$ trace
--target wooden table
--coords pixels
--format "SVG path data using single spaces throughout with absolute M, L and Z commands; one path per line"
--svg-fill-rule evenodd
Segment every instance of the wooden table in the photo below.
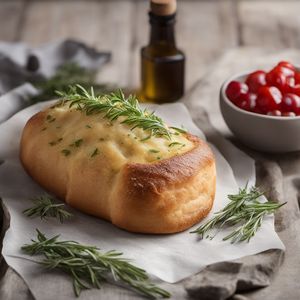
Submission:
M 113 55 L 112 63 L 99 75 L 99 80 L 115 82 L 122 86 L 135 87 L 139 86 L 139 53 L 141 46 L 147 43 L 149 34 L 148 15 L 147 17 L 148 2 L 140 0 L 106 1 L 95 1 L 83 0 L 79 1 L 15 0 L 1 0 L 0 5 L 0 40 L 7 41 L 22 41 L 34 46 L 58 39 L 69 38 L 76 38 L 94 46 L 98 49 L 112 51 Z M 300 47 L 300 2 L 296 0 L 278 1 L 234 0 L 208 1 L 179 0 L 178 6 L 177 39 L 178 44 L 185 52 L 187 56 L 187 76 L 186 85 L 188 90 L 194 82 L 206 73 L 220 55 L 230 48 L 238 46 L 248 46 L 269 47 L 278 49 L 288 47 Z
M 61 0 L 0 0 L 0 41 L 21 41 L 36 46 L 58 39 L 71 38 L 79 39 L 100 50 L 112 51 L 113 57 L 111 63 L 104 68 L 99 75 L 99 81 L 112 82 L 124 87 L 135 88 L 139 86 L 140 48 L 147 43 L 149 32 L 147 17 L 148 3 L 142 0 L 106 1 L 84 0 L 73 1 Z M 206 0 L 201 1 L 183 0 L 178 2 L 177 43 L 187 56 L 186 78 L 186 89 L 191 88 L 214 64 L 219 57 L 229 49 L 238 46 L 250 46 L 279 49 L 290 47 L 300 48 L 300 1 L 294 0 L 281 1 L 271 0 L 260 1 L 256 0 Z M 27 292 L 25 285 L 20 284 L 20 278 L 10 269 L 1 268 L 6 272 L 0 284 L 0 291 L 4 292 L 7 300 L 16 299 L 14 295 L 15 290 L 24 290 L 24 296 Z

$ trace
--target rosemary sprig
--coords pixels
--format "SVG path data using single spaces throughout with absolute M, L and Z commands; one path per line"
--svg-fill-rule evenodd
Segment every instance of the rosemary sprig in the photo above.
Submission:
M 75 107 L 79 110 L 86 113 L 88 115 L 100 113 L 104 113 L 104 117 L 112 121 L 118 119 L 119 117 L 123 117 L 123 121 L 121 123 L 129 125 L 132 130 L 138 127 L 150 133 L 150 136 L 157 136 L 164 137 L 171 140 L 172 130 L 177 131 L 180 129 L 174 128 L 170 128 L 164 123 L 162 119 L 154 114 L 154 112 L 150 112 L 146 109 L 141 108 L 136 97 L 133 94 L 126 98 L 121 90 L 119 90 L 110 94 L 96 96 L 92 87 L 89 93 L 84 87 L 78 85 L 71 86 L 68 92 L 57 91 L 57 94 L 63 98 L 61 104 L 69 103 L 69 107 Z
M 42 101 L 53 99 L 57 96 L 55 92 L 57 90 L 66 91 L 70 85 L 79 84 L 84 87 L 88 87 L 92 85 L 97 93 L 106 93 L 111 91 L 116 88 L 112 85 L 102 84 L 96 84 L 96 74 L 95 70 L 91 70 L 84 68 L 80 66 L 76 63 L 66 63 L 59 67 L 55 75 L 48 79 L 42 79 L 31 81 L 34 86 L 39 89 L 40 93 L 30 99 L 31 104 Z
M 247 184 L 244 188 L 240 188 L 238 194 L 228 195 L 230 201 L 223 209 L 216 213 L 214 217 L 203 224 L 191 233 L 196 233 L 202 237 L 211 238 L 215 237 L 208 234 L 214 229 L 219 229 L 225 226 L 233 226 L 238 225 L 238 227 L 231 233 L 223 238 L 224 241 L 231 240 L 232 243 L 245 241 L 249 242 L 250 240 L 256 233 L 261 226 L 264 216 L 274 213 L 278 209 L 286 203 L 280 204 L 269 201 L 263 203 L 258 201 L 258 198 L 265 194 L 256 187 L 252 187 L 248 189 Z
M 98 248 L 94 246 L 83 245 L 73 241 L 59 241 L 59 235 L 47 239 L 44 234 L 37 230 L 37 240 L 32 240 L 32 243 L 24 245 L 21 249 L 26 253 L 32 255 L 37 255 L 41 254 L 45 256 L 44 260 L 37 262 L 49 269 L 59 269 L 65 272 L 71 276 L 73 280 L 73 286 L 76 296 L 80 295 L 81 289 L 100 288 L 103 281 L 107 280 L 112 280 L 116 283 L 122 283 L 126 287 L 130 287 L 137 292 L 149 298 L 154 299 L 161 297 L 166 298 L 170 298 L 170 293 L 149 282 L 147 273 L 144 270 L 133 265 L 126 259 L 122 257 L 122 253 L 116 251 L 100 252 Z
M 23 211 L 24 214 L 29 217 L 39 217 L 42 219 L 49 217 L 57 218 L 62 224 L 65 219 L 69 218 L 73 215 L 72 214 L 68 212 L 63 208 L 65 204 L 58 204 L 54 202 L 52 198 L 48 195 L 43 195 L 45 196 L 40 196 L 33 199 L 32 200 L 34 204 L 34 206 Z

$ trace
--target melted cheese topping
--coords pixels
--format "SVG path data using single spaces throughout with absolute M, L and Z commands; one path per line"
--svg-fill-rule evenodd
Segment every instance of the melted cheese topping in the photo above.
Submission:
M 75 154 L 82 156 L 86 156 L 90 158 L 102 157 L 102 160 L 106 160 L 110 161 L 111 167 L 117 171 L 127 162 L 150 163 L 154 162 L 184 153 L 193 148 L 193 143 L 186 138 L 184 134 L 172 134 L 172 140 L 162 137 L 153 136 L 147 139 L 150 133 L 140 128 L 131 129 L 127 124 L 121 124 L 123 118 L 121 117 L 111 122 L 100 114 L 87 115 L 74 109 L 70 109 L 66 105 L 47 109 L 47 115 L 41 133 L 45 132 L 49 139 L 49 145 L 54 147 L 64 155 L 68 157 Z

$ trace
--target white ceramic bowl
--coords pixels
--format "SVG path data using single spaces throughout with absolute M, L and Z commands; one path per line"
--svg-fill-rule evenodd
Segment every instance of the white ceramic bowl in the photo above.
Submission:
M 294 117 L 279 117 L 257 114 L 243 110 L 234 105 L 226 96 L 225 91 L 228 84 L 233 80 L 245 82 L 246 77 L 251 72 L 236 75 L 225 81 L 220 90 L 220 106 L 223 117 L 228 127 L 240 141 L 251 148 L 262 151 L 276 153 L 298 151 L 300 150 L 300 116 Z

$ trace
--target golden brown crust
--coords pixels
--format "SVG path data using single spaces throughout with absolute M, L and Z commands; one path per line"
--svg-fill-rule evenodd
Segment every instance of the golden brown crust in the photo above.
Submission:
M 126 165 L 122 171 L 120 185 L 117 190 L 117 194 L 122 194 L 123 200 L 112 216 L 112 222 L 118 226 L 128 230 L 136 232 L 163 233 L 170 233 L 182 231 L 190 227 L 201 220 L 208 214 L 212 207 L 215 194 L 215 166 L 214 157 L 210 149 L 206 143 L 195 136 L 189 135 L 189 139 L 194 141 L 195 147 L 191 150 L 181 155 L 166 159 L 156 163 L 146 165 L 133 163 Z M 126 218 L 125 214 L 131 210 L 136 218 Z
M 216 179 L 215 162 L 212 151 L 206 143 L 193 135 L 188 134 L 187 139 L 193 143 L 194 147 L 187 152 L 152 163 L 141 163 L 127 162 L 120 169 L 113 172 L 107 170 L 111 167 L 109 159 L 98 157 L 92 160 L 84 157 L 80 151 L 70 157 L 66 157 L 57 152 L 53 147 L 49 147 L 47 142 L 51 137 L 51 132 L 40 134 L 48 111 L 44 111 L 35 115 L 27 122 L 22 135 L 20 151 L 20 158 L 25 169 L 39 184 L 52 193 L 63 199 L 70 205 L 86 213 L 104 218 L 119 227 L 129 231 L 145 233 L 172 233 L 182 231 L 197 223 L 207 215 L 211 209 L 215 194 Z

